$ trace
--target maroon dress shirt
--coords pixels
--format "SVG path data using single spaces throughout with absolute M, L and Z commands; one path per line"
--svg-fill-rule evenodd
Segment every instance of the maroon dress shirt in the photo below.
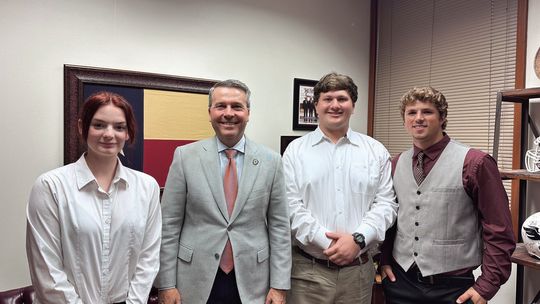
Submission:
M 480 150 L 470 149 L 465 157 L 462 176 L 464 189 L 476 206 L 482 227 L 483 251 L 481 269 L 482 273 L 477 279 L 473 287 L 484 299 L 489 300 L 496 294 L 502 284 L 506 282 L 510 275 L 511 269 L 511 263 L 510 258 L 515 248 L 515 244 L 507 195 L 502 183 L 496 162 L 490 155 Z M 441 141 L 424 150 L 424 173 L 428 174 L 449 142 L 450 138 L 446 133 Z M 392 254 L 396 231 L 396 224 L 387 231 L 385 242 L 381 248 L 381 265 L 390 265 L 392 260 Z M 476 267 L 449 272 L 443 275 L 461 275 L 471 273 Z M 417 155 L 422 150 L 414 145 L 413 160 L 413 167 L 417 160 Z M 392 159 L 392 175 L 393 175 L 397 162 L 401 154 Z

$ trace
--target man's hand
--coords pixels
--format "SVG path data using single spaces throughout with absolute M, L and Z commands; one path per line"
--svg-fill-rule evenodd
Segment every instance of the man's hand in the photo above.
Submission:
M 181 295 L 178 289 L 176 288 L 169 288 L 171 289 L 160 290 L 158 293 L 158 303 L 161 304 L 181 304 Z
M 393 275 L 392 267 L 389 265 L 385 265 L 381 266 L 381 276 L 383 280 L 386 276 L 391 282 L 395 282 L 396 280 L 394 273 Z
M 360 251 L 360 247 L 356 243 L 353 238 L 352 234 L 347 233 L 331 232 L 327 232 L 326 236 L 332 240 L 331 244 L 329 248 L 322 252 L 327 256 L 329 260 L 338 265 L 347 265 L 353 262 L 353 261 L 358 255 Z
M 468 300 L 470 299 L 475 304 L 487 304 L 487 301 L 475 290 L 471 287 L 457 299 L 456 303 L 464 303 Z
M 286 302 L 286 291 L 272 288 L 270 288 L 266 298 L 265 304 L 285 304 Z

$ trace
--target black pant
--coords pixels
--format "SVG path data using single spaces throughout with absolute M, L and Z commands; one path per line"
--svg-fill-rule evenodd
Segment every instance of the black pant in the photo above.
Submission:
M 226 274 L 219 268 L 214 281 L 207 304 L 241 304 L 240 296 L 239 296 L 235 274 L 234 268 L 229 274 Z
M 387 304 L 454 304 L 459 296 L 474 284 L 474 277 L 472 276 L 434 276 L 434 280 L 423 279 L 417 267 L 412 267 L 409 271 L 405 272 L 395 261 L 392 265 L 393 272 L 396 278 L 396 282 L 391 282 L 386 276 L 382 283 Z M 474 303 L 470 300 L 465 303 Z

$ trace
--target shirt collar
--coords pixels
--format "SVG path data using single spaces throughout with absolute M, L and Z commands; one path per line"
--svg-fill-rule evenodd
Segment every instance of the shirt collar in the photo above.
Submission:
M 227 149 L 234 149 L 244 154 L 245 152 L 245 141 L 246 143 L 245 135 L 243 135 L 241 139 L 232 147 L 229 147 L 222 143 L 216 135 L 218 153 L 219 153 Z
M 443 133 L 443 138 L 438 142 L 434 144 L 426 149 L 422 150 L 416 146 L 414 146 L 413 157 L 414 158 L 416 158 L 419 152 L 423 151 L 425 155 L 426 156 L 430 159 L 432 160 L 436 159 L 438 155 L 440 155 L 445 148 L 449 142 L 450 141 L 450 137 L 445 133 Z
M 86 152 L 75 162 L 76 172 L 76 180 L 78 189 L 80 190 L 87 185 L 94 182 L 97 187 L 98 184 L 93 174 L 89 168 L 85 158 Z M 118 158 L 117 159 L 118 164 L 117 166 L 115 176 L 113 179 L 113 183 L 118 183 L 116 182 L 122 181 L 128 186 L 127 176 L 126 169 Z
M 313 131 L 310 144 L 314 146 L 320 143 L 324 140 L 332 142 L 325 135 L 319 127 L 317 127 L 315 131 Z M 349 127 L 345 136 L 345 140 L 346 140 L 352 144 L 358 146 L 360 142 L 360 139 L 358 135 L 354 133 L 350 127 Z

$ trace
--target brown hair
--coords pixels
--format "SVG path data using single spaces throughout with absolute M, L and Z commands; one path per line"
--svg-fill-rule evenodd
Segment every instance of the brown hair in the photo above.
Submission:
M 93 117 L 100 107 L 111 104 L 121 109 L 124 113 L 126 120 L 127 130 L 129 137 L 128 143 L 132 144 L 135 141 L 136 125 L 135 119 L 131 105 L 127 102 L 125 98 L 118 94 L 106 91 L 100 91 L 89 96 L 84 103 L 80 115 L 80 119 L 82 123 L 82 137 L 86 143 L 88 136 L 88 131 Z
M 346 90 L 350 96 L 354 105 L 357 100 L 358 96 L 358 89 L 351 77 L 333 72 L 322 77 L 319 81 L 314 88 L 314 102 L 317 103 L 319 99 L 321 93 L 325 93 L 331 91 Z
M 414 103 L 417 101 L 424 102 L 422 103 L 429 102 L 435 106 L 444 122 L 442 126 L 443 131 L 446 127 L 447 123 L 447 115 L 448 105 L 445 96 L 439 91 L 429 86 L 425 87 L 415 87 L 411 89 L 406 93 L 402 96 L 400 104 L 401 116 L 404 121 L 405 108 L 409 105 Z

